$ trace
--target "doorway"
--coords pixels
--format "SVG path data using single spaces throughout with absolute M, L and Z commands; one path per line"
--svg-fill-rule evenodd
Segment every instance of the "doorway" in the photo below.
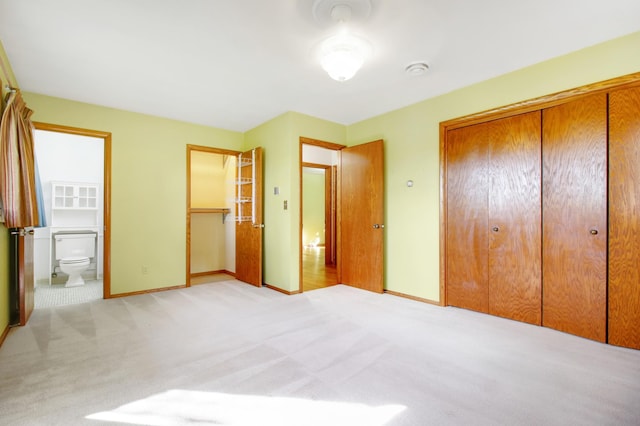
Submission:
M 300 212 L 300 278 L 299 291 L 304 292 L 323 288 L 337 284 L 337 256 L 336 252 L 337 230 L 337 173 L 338 151 L 345 147 L 342 145 L 300 137 L 300 191 L 301 195 Z
M 303 168 L 301 184 L 303 189 L 302 206 L 302 259 L 303 291 L 313 290 L 337 284 L 335 248 L 335 231 L 336 199 L 335 187 L 336 165 L 326 166 L 308 163 L 303 163 Z
M 186 287 L 199 283 L 211 282 L 221 274 L 229 275 L 240 281 L 257 286 L 262 286 L 263 232 L 263 147 L 255 147 L 247 152 L 243 152 L 200 146 L 187 145 L 187 208 Z
M 327 281 L 327 286 L 339 283 L 358 288 L 379 293 L 384 292 L 384 144 L 383 140 L 377 140 L 348 147 L 332 143 L 300 137 L 300 200 L 304 198 L 303 170 L 305 165 L 317 167 L 322 164 L 337 164 L 334 190 L 336 202 L 335 217 L 326 220 L 326 229 L 336 247 L 335 253 L 336 281 Z M 299 292 L 305 291 L 305 275 L 303 233 L 304 203 L 300 202 L 300 275 Z M 314 153 L 336 155 L 334 159 L 310 163 L 306 161 Z
M 235 278 L 235 240 L 236 224 L 234 218 L 234 182 L 237 171 L 237 156 L 240 152 L 207 147 L 187 145 L 187 264 L 186 285 L 188 286 Z
M 40 308 L 80 303 L 110 297 L 110 167 L 111 133 L 35 122 L 34 146 L 42 188 L 47 226 L 34 229 L 33 255 L 34 277 L 34 308 Z M 84 284 L 71 287 L 65 285 L 68 276 L 61 270 L 57 259 L 55 240 L 66 237 L 79 237 L 90 236 L 91 246 L 90 262 L 86 271 L 82 273 Z

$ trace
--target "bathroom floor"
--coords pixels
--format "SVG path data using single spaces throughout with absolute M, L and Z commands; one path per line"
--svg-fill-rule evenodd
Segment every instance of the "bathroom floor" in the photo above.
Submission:
M 65 288 L 63 284 L 36 283 L 35 288 L 35 294 L 34 299 L 35 305 L 35 309 L 42 308 L 82 303 L 103 298 L 103 284 L 102 280 L 86 280 L 85 285 L 76 287 Z

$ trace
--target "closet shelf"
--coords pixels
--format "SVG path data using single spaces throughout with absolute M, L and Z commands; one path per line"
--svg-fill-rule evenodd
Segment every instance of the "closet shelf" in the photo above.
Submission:
M 218 213 L 229 214 L 230 212 L 230 208 L 191 208 L 189 213 Z
M 224 225 L 226 217 L 226 216 L 231 213 L 231 209 L 229 208 L 191 208 L 190 210 L 189 208 L 189 213 L 194 214 L 205 214 L 218 213 L 222 214 L 222 222 Z

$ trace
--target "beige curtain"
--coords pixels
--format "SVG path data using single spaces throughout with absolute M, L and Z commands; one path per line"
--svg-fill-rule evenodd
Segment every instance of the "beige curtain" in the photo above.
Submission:
M 26 107 L 19 90 L 10 93 L 0 123 L 0 190 L 3 204 L 5 219 L 5 227 L 10 228 L 22 228 L 39 225 L 39 219 L 36 193 L 33 127 L 31 120 L 32 111 Z

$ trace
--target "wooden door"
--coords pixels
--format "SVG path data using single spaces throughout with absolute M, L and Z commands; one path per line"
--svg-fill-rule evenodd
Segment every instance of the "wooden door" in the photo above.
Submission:
M 339 169 L 340 181 L 338 230 L 339 247 L 338 254 L 339 282 L 355 287 L 379 293 L 383 293 L 384 287 L 383 254 L 384 250 L 384 160 L 383 140 L 371 142 L 341 149 Z
M 543 110 L 543 325 L 561 331 L 604 342 L 606 338 L 607 236 L 607 94 L 597 94 Z
M 11 283 L 10 296 L 10 324 L 24 326 L 32 314 L 34 307 L 34 239 L 34 233 L 33 228 L 11 228 L 9 231 L 11 235 L 10 241 L 11 251 L 15 256 L 10 256 L 10 279 Z
M 337 166 L 333 165 L 325 169 L 325 265 L 336 265 L 336 180 Z
M 541 324 L 540 208 L 540 153 L 541 147 L 540 112 L 533 112 L 448 131 L 447 138 L 447 261 L 446 267 L 447 304 L 535 324 Z
M 489 312 L 488 299 L 488 199 L 489 188 L 488 169 L 489 133 L 485 124 L 479 124 L 449 131 L 447 137 L 446 159 L 447 163 L 447 176 L 446 281 L 446 300 L 449 305 L 485 313 Z
M 236 214 L 236 279 L 259 287 L 263 285 L 262 272 L 262 265 L 263 213 L 263 179 L 262 175 L 263 165 L 262 148 L 258 147 L 238 155 L 238 167 Z
M 34 286 L 34 232 L 33 228 L 25 228 L 20 236 L 19 242 L 20 272 L 19 270 L 20 304 L 20 321 L 19 325 L 25 326 L 32 313 L 34 308 L 34 295 L 35 291 Z
M 488 273 L 489 290 L 488 307 L 491 314 L 537 325 L 541 324 L 541 148 L 541 111 L 536 111 L 486 123 L 484 133 L 489 142 L 489 183 L 488 206 L 489 213 L 488 226 L 489 230 Z
M 640 122 L 640 87 L 611 92 L 609 100 L 610 119 L 609 124 L 609 202 L 609 270 L 608 343 L 640 350 Z

